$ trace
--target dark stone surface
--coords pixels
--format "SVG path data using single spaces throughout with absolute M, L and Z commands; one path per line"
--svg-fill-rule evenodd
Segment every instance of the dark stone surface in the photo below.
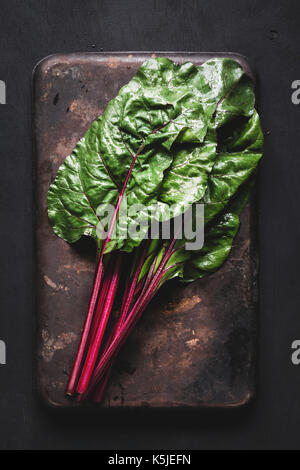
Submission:
M 240 230 L 229 258 L 224 266 L 209 278 L 184 286 L 179 283 L 169 283 L 147 310 L 120 355 L 102 407 L 216 407 L 223 408 L 245 406 L 254 396 L 257 304 L 257 276 L 254 222 L 249 206 L 243 215 Z M 38 390 L 46 404 L 58 407 L 79 406 L 64 395 L 68 378 L 76 352 L 95 269 L 95 252 L 86 250 L 86 241 L 82 240 L 75 248 L 55 236 L 48 221 L 46 199 L 49 186 L 57 172 L 58 167 L 97 116 L 103 112 L 108 101 L 113 98 L 121 87 L 129 81 L 143 62 L 155 54 L 91 54 L 55 55 L 43 61 L 36 69 L 34 79 L 34 130 L 37 159 L 36 222 L 37 282 L 37 319 L 38 323 L 37 376 Z M 211 57 L 192 53 L 167 55 L 179 64 L 191 60 L 196 66 Z M 248 64 L 242 56 L 233 56 L 249 72 Z
M 139 448 L 196 449 L 299 448 L 300 408 L 299 404 L 300 370 L 291 364 L 291 342 L 300 337 L 299 241 L 300 227 L 299 218 L 300 180 L 299 137 L 299 107 L 291 103 L 291 82 L 300 78 L 299 45 L 300 36 L 299 23 L 300 4 L 298 0 L 275 1 L 271 0 L 212 0 L 208 1 L 156 0 L 141 1 L 91 0 L 0 0 L 0 78 L 7 83 L 7 105 L 0 107 L 1 169 L 0 178 L 1 230 L 1 294 L 0 337 L 7 342 L 8 364 L 0 367 L 0 448 L 90 449 Z M 259 189 L 260 291 L 259 378 L 257 398 L 250 407 L 235 413 L 223 413 L 150 410 L 94 414 L 48 413 L 37 401 L 32 384 L 33 339 L 35 335 L 33 268 L 34 264 L 32 175 L 31 102 L 30 91 L 32 70 L 37 61 L 52 53 L 131 50 L 234 51 L 248 56 L 254 63 L 258 77 L 258 88 L 263 127 L 266 134 L 265 155 L 260 168 Z

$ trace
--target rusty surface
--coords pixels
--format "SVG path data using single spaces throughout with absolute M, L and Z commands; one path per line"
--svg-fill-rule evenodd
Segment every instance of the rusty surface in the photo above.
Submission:
M 246 404 L 254 395 L 255 375 L 257 271 L 253 206 L 251 202 L 244 211 L 240 230 L 229 258 L 221 269 L 206 279 L 184 286 L 175 281 L 164 287 L 145 313 L 123 350 L 117 362 L 102 407 L 180 407 L 234 407 Z M 38 335 L 37 344 L 37 388 L 44 401 L 53 406 L 67 407 L 86 406 L 75 404 L 63 395 L 75 354 L 92 284 L 95 257 L 93 241 L 85 240 L 71 246 L 54 235 L 47 219 L 46 194 L 50 183 L 55 178 L 58 167 L 89 127 L 91 123 L 104 109 L 109 100 L 115 96 L 122 85 L 129 81 L 141 63 L 154 54 L 148 53 L 89 53 L 51 56 L 40 63 L 34 72 L 34 127 L 37 162 L 36 204 L 37 304 Z M 192 53 L 158 54 L 167 56 L 180 63 L 190 60 L 197 65 L 213 55 Z M 250 68 L 243 57 L 229 54 L 238 60 L 250 75 Z

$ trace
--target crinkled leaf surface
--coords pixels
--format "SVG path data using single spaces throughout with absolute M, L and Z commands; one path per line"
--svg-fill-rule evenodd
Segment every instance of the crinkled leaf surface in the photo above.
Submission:
M 97 238 L 96 227 L 104 223 L 97 213 L 98 206 L 104 204 L 116 204 L 133 158 L 138 154 L 125 190 L 128 208 L 136 204 L 143 204 L 149 209 L 157 209 L 154 213 L 159 220 L 170 218 L 169 207 L 174 207 L 171 216 L 175 216 L 197 201 L 207 203 L 206 220 L 213 220 L 223 209 L 242 184 L 253 172 L 261 155 L 262 136 L 257 115 L 254 109 L 253 84 L 236 62 L 230 59 L 213 59 L 198 67 L 190 63 L 178 65 L 165 58 L 158 58 L 145 62 L 131 81 L 121 89 L 117 97 L 109 103 L 103 115 L 94 121 L 87 133 L 78 143 L 70 156 L 66 158 L 48 192 L 49 219 L 56 234 L 71 243 L 86 235 Z M 152 218 L 141 210 L 141 214 L 147 221 L 145 229 L 133 239 L 117 238 L 108 245 L 108 251 L 119 248 L 128 251 L 139 245 Z M 128 216 L 129 223 L 136 223 L 136 215 Z
M 247 201 L 253 185 L 254 180 L 249 180 L 239 190 L 223 211 L 217 215 L 213 223 L 206 224 L 204 243 L 203 247 L 197 254 L 189 253 L 184 249 L 184 253 L 187 257 L 179 274 L 183 281 L 188 282 L 201 278 L 217 270 L 225 261 L 229 254 L 235 237 L 239 228 L 240 221 L 239 216 Z
M 176 243 L 179 247 L 167 264 L 168 271 L 167 278 L 178 277 L 187 282 L 206 276 L 217 269 L 223 264 L 230 252 L 233 240 L 239 228 L 239 216 L 247 201 L 255 182 L 255 171 L 262 155 L 263 137 L 257 113 L 254 109 L 252 116 L 238 128 L 234 127 L 231 133 L 220 142 L 216 160 L 209 178 L 209 183 L 205 195 L 199 202 L 204 203 L 204 244 L 200 251 L 189 251 L 185 249 L 185 240 L 180 240 Z

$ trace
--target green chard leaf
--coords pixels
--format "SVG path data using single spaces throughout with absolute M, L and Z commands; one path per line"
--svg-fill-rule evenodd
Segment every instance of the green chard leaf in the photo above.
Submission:
M 106 252 L 118 249 L 130 252 L 141 243 L 153 219 L 164 221 L 183 213 L 193 204 L 200 202 L 205 205 L 205 218 L 206 230 L 204 247 L 198 252 L 189 252 L 182 248 L 176 251 L 176 257 L 170 259 L 168 277 L 178 276 L 184 280 L 194 279 L 212 271 L 221 265 L 228 254 L 239 223 L 239 212 L 230 209 L 234 197 L 238 198 L 247 182 L 254 173 L 262 153 L 263 137 L 254 104 L 253 82 L 247 77 L 238 63 L 230 59 L 211 59 L 198 68 L 190 63 L 178 65 L 165 58 L 155 58 L 144 63 L 133 78 L 108 105 L 102 116 L 97 118 L 62 165 L 48 191 L 48 206 L 49 218 L 55 233 L 69 243 L 73 243 L 83 235 L 91 236 L 98 241 L 99 227 L 107 230 L 110 223 L 99 215 L 98 207 L 107 204 L 116 205 L 131 166 L 132 170 L 124 191 L 128 211 L 136 204 L 143 204 L 148 211 L 140 210 L 138 223 L 144 219 L 144 228 L 132 238 L 127 238 L 117 231 L 117 236 L 108 244 Z M 127 224 L 137 224 L 137 216 L 128 214 Z M 172 261 L 176 265 L 170 268 Z
M 178 240 L 177 249 L 167 264 L 167 278 L 180 277 L 185 283 L 196 279 L 201 278 L 213 272 L 223 264 L 230 252 L 233 241 L 239 227 L 239 216 L 247 201 L 255 182 L 255 172 L 259 161 L 262 156 L 263 136 L 257 112 L 254 110 L 252 116 L 238 128 L 234 127 L 231 133 L 226 128 L 226 138 L 224 133 L 219 133 L 217 156 L 209 178 L 206 192 L 204 196 L 199 202 L 204 204 L 204 246 L 198 251 L 189 251 L 185 249 L 185 240 Z M 223 139 L 219 137 L 223 135 Z
M 224 262 L 230 253 L 233 241 L 238 231 L 240 223 L 239 216 L 246 204 L 253 185 L 254 179 L 245 182 L 226 207 L 224 211 L 219 214 L 212 223 L 206 225 L 205 229 L 204 242 L 203 248 L 197 253 L 184 251 L 186 257 L 185 262 L 179 275 L 184 282 L 189 282 L 206 276 L 217 270 Z

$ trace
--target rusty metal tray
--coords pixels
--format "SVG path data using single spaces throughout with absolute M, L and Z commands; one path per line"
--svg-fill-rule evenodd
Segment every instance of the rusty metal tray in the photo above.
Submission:
M 257 301 L 257 259 L 254 205 L 252 201 L 243 212 L 240 229 L 230 256 L 222 268 L 206 279 L 183 286 L 175 281 L 163 288 L 146 312 L 122 351 L 115 368 L 102 407 L 239 407 L 253 399 L 255 388 Z M 35 68 L 33 82 L 34 128 L 37 176 L 36 189 L 37 316 L 38 330 L 36 358 L 37 389 L 44 401 L 51 406 L 68 408 L 81 406 L 65 397 L 64 392 L 74 357 L 87 306 L 93 277 L 95 256 L 93 243 L 85 239 L 72 247 L 54 235 L 47 219 L 46 195 L 50 182 L 55 178 L 58 167 L 93 121 L 104 109 L 109 100 L 115 96 L 122 85 L 129 81 L 141 64 L 151 56 L 164 55 L 180 63 L 187 61 L 199 64 L 214 56 L 227 56 L 239 61 L 248 74 L 253 76 L 247 60 L 237 54 L 169 53 L 132 53 L 81 53 L 53 55 L 40 62 Z

